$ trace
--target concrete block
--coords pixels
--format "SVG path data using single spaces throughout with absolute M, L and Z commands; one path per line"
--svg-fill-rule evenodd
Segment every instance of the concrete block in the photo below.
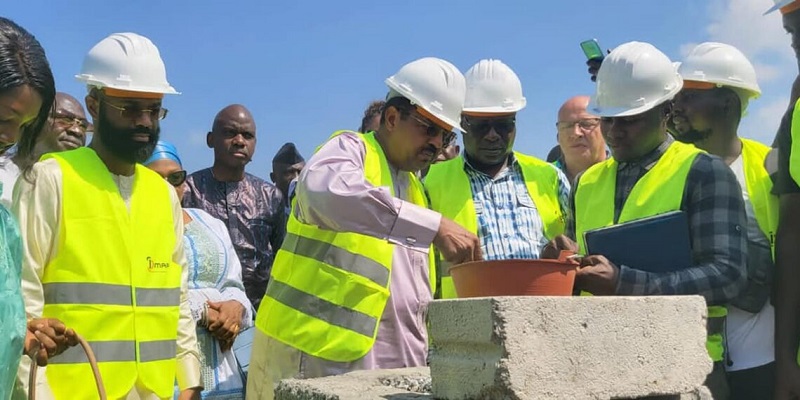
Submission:
M 423 400 L 432 400 L 430 385 L 431 381 L 429 369 L 425 367 L 413 368 L 357 371 L 342 375 L 302 380 L 294 379 L 288 379 L 281 381 L 275 392 L 275 400 Z
M 535 399 L 618 399 L 690 393 L 701 387 L 713 365 L 705 349 L 706 304 L 700 296 L 618 297 L 590 297 L 501 297 L 433 301 L 429 308 L 430 334 L 433 343 L 430 364 L 434 397 L 444 399 L 502 399 L 512 400 Z

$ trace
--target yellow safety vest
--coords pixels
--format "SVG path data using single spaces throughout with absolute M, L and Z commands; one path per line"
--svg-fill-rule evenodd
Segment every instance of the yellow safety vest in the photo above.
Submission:
M 687 177 L 696 156 L 702 152 L 694 146 L 673 142 L 651 170 L 645 174 L 634 186 L 622 208 L 618 222 L 614 222 L 616 179 L 618 163 L 612 158 L 591 167 L 582 175 L 575 192 L 575 205 L 576 237 L 582 254 L 587 254 L 583 234 L 589 230 L 631 221 L 672 211 L 680 210 Z M 708 333 L 707 348 L 713 361 L 719 361 L 723 359 L 724 350 L 723 337 L 724 320 L 728 310 L 722 306 L 709 306 L 708 311 Z
M 313 356 L 332 361 L 347 362 L 361 358 L 373 347 L 382 315 L 390 294 L 390 283 L 394 245 L 383 239 L 352 232 L 338 232 L 325 229 L 299 221 L 292 211 L 287 227 L 287 235 L 273 263 L 270 280 L 256 318 L 256 325 L 264 334 Z M 365 145 L 365 178 L 374 186 L 388 187 L 394 192 L 391 172 L 383 150 L 372 132 L 357 136 Z M 409 196 L 413 203 L 427 208 L 427 202 L 422 185 L 413 173 L 407 173 L 410 181 Z M 431 287 L 434 287 L 433 252 L 431 248 L 429 259 Z M 340 131 L 333 134 L 332 138 L 346 131 Z
M 469 179 L 464 169 L 464 160 L 462 155 L 451 160 L 432 165 L 426 178 L 424 184 L 430 199 L 432 209 L 451 219 L 476 235 L 478 221 Z M 565 220 L 559 201 L 559 179 L 557 169 L 552 165 L 536 158 L 515 152 L 514 156 L 520 165 L 528 193 L 535 205 L 543 224 L 545 237 L 550 239 L 564 232 Z M 456 298 L 457 296 L 453 282 L 449 272 L 450 263 L 439 257 L 439 276 L 441 280 L 441 298 Z
M 753 206 L 756 219 L 760 229 L 769 240 L 774 258 L 775 246 L 774 236 L 777 230 L 779 203 L 777 196 L 772 194 L 773 182 L 764 164 L 767 155 L 771 149 L 764 144 L 751 140 L 742 138 L 742 154 L 745 174 L 746 188 Z
M 796 103 L 792 116 L 790 132 L 791 138 L 791 143 L 789 165 L 789 169 L 790 175 L 798 186 L 800 183 L 800 99 L 798 99 Z M 800 353 L 798 356 L 798 361 L 800 364 Z
M 85 338 L 95 352 L 109 398 L 120 398 L 126 395 L 138 380 L 161 398 L 171 398 L 175 379 L 181 276 L 181 266 L 172 262 L 176 242 L 173 211 L 167 185 L 158 174 L 137 163 L 129 211 L 107 168 L 92 149 L 81 148 L 71 151 L 45 155 L 43 159 L 54 158 L 59 164 L 63 177 L 59 230 L 56 255 L 45 267 L 42 277 L 45 304 L 43 310 L 43 317 L 58 318 Z M 79 345 L 49 360 L 46 376 L 56 399 L 82 399 L 96 396 L 93 374 Z

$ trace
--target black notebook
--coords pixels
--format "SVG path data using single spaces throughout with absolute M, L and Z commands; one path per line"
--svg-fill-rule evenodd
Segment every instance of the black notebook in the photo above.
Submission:
M 616 265 L 624 265 L 631 268 L 652 272 L 669 272 L 689 268 L 692 264 L 692 258 L 688 220 L 685 211 L 674 211 L 662 214 L 608 227 L 591 230 L 584 232 L 584 240 L 586 244 L 587 255 L 602 255 Z

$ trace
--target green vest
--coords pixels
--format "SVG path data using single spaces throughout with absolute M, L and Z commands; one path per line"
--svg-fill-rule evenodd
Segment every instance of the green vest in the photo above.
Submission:
M 162 399 L 172 396 L 176 372 L 177 340 L 182 267 L 172 261 L 177 239 L 175 233 L 173 209 L 168 186 L 158 174 L 139 164 L 135 168 L 134 188 L 128 209 L 106 167 L 93 150 L 85 147 L 75 150 L 45 155 L 43 159 L 54 158 L 59 164 L 63 177 L 60 211 L 61 221 L 57 239 L 57 254 L 47 264 L 41 277 L 44 295 L 43 317 L 58 318 L 85 338 L 93 348 L 109 399 L 124 397 L 138 380 Z M 56 399 L 79 399 L 96 397 L 94 378 L 81 346 L 76 346 L 49 360 L 46 376 Z
M 382 315 L 390 295 L 390 283 L 394 245 L 383 239 L 352 232 L 338 232 L 325 229 L 299 221 L 292 212 L 289 217 L 286 237 L 273 263 L 270 280 L 256 318 L 256 327 L 270 337 L 310 355 L 331 361 L 348 362 L 361 358 L 373 347 Z M 368 182 L 377 187 L 394 188 L 392 177 L 384 152 L 372 133 L 358 135 L 366 147 L 364 174 Z M 407 172 L 410 182 L 409 195 L 412 203 L 427 208 L 427 203 L 422 185 L 414 174 Z M 433 253 L 431 249 L 429 261 L 431 282 L 434 282 L 433 267 Z M 331 138 L 344 132 L 339 130 Z
M 431 202 L 431 208 L 459 224 L 476 235 L 478 221 L 469 179 L 464 169 L 464 160 L 462 155 L 454 159 L 432 165 L 424 183 Z M 559 201 L 559 178 L 557 169 L 550 164 L 533 157 L 515 152 L 514 156 L 520 165 L 528 193 L 533 201 L 542 220 L 545 236 L 550 239 L 564 232 L 565 220 Z M 457 297 L 449 270 L 450 264 L 439 257 L 439 276 L 441 280 L 441 298 L 453 298 Z
M 582 175 L 575 191 L 575 205 L 576 237 L 582 254 L 587 254 L 583 235 L 586 231 L 627 222 L 672 211 L 680 210 L 687 177 L 696 156 L 702 152 L 693 146 L 674 142 L 651 169 L 635 184 L 621 211 L 618 221 L 614 221 L 616 179 L 618 163 L 612 158 L 591 167 Z M 713 361 L 719 361 L 723 359 L 724 347 L 722 335 L 727 308 L 720 306 L 709 306 L 708 311 L 708 333 L 707 348 Z
M 790 133 L 791 137 L 791 144 L 789 164 L 789 169 L 790 175 L 798 186 L 800 183 L 800 100 L 799 98 L 795 104 L 795 106 L 792 117 Z M 799 356 L 798 355 L 800 361 L 800 354 Z
M 778 220 L 778 198 L 772 194 L 773 183 L 764 165 L 766 157 L 770 150 L 768 146 L 752 140 L 742 138 L 742 153 L 745 175 L 746 189 L 754 209 L 755 216 L 760 229 L 769 240 L 774 258 L 775 244 L 774 236 L 777 230 Z

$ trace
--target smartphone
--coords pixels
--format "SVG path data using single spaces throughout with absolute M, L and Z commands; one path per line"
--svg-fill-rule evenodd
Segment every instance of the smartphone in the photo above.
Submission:
M 604 56 L 603 52 L 597 40 L 595 39 L 592 39 L 581 42 L 580 45 L 588 60 L 598 59 L 599 60 L 603 60 Z

